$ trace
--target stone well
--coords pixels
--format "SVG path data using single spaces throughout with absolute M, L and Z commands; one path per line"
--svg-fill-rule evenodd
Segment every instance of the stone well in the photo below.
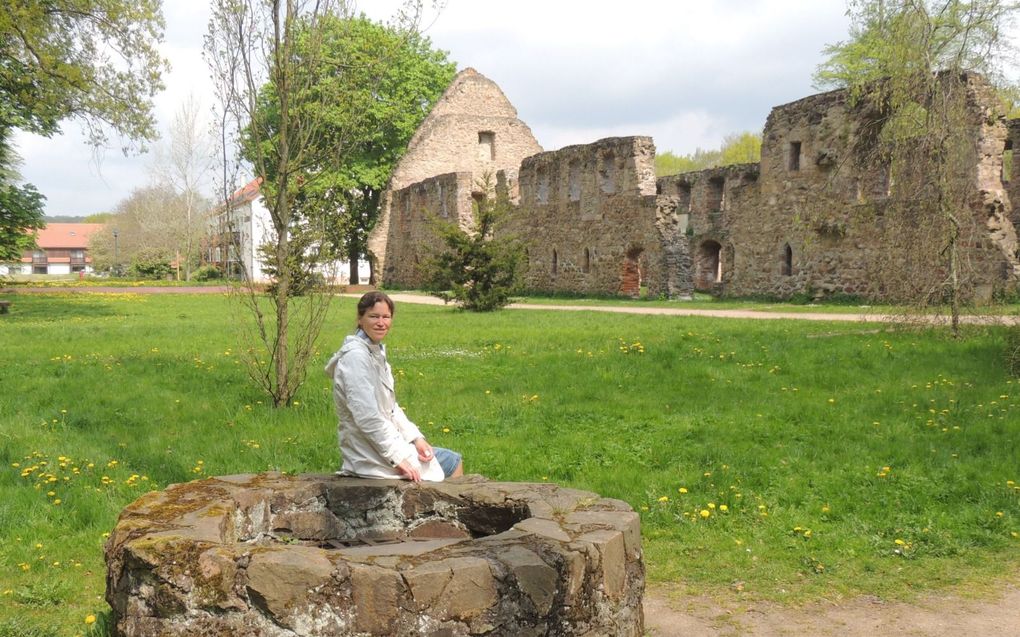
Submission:
M 220 477 L 178 485 L 141 497 L 124 510 L 106 545 L 107 599 L 114 611 L 117 635 L 144 637 L 179 635 L 283 636 L 532 635 L 642 636 L 644 575 L 638 515 L 626 503 L 551 484 L 501 483 L 475 476 L 419 485 L 398 481 L 270 473 Z

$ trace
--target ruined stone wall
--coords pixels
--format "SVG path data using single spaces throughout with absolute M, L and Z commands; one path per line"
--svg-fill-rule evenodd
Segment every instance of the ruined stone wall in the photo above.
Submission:
M 519 175 L 519 204 L 506 231 L 523 241 L 527 249 L 528 262 L 525 273 L 525 287 L 535 291 L 636 295 L 646 285 L 652 294 L 664 293 L 662 234 L 657 225 L 654 167 L 654 145 L 649 137 L 606 138 L 591 144 L 573 146 L 532 156 L 522 163 Z
M 722 268 L 716 289 L 731 295 L 767 294 L 784 297 L 799 293 L 821 296 L 842 294 L 898 300 L 915 296 L 923 283 L 910 275 L 925 273 L 934 281 L 939 273 L 932 268 L 943 241 L 931 234 L 931 226 L 916 217 L 918 185 L 929 176 L 902 174 L 895 180 L 873 152 L 877 143 L 877 116 L 861 106 L 850 106 L 843 91 L 833 91 L 774 108 L 765 125 L 759 180 L 754 185 L 748 172 L 736 188 L 726 190 L 717 220 L 712 217 L 710 202 L 706 233 L 693 214 L 691 246 L 697 288 L 706 288 L 705 265 L 711 265 L 710 251 L 719 245 Z M 967 86 L 973 115 L 973 158 L 966 168 L 975 190 L 971 218 L 964 214 L 962 239 L 964 264 L 970 280 L 968 292 L 980 300 L 1005 287 L 1016 268 L 1016 232 L 1005 216 L 1011 208 L 1001 181 L 1001 159 L 1007 131 L 986 84 L 972 76 Z M 660 190 L 669 189 L 660 179 Z
M 499 170 L 517 171 L 523 158 L 543 151 L 528 126 L 518 118 L 516 110 L 496 84 L 473 69 L 469 68 L 459 72 L 410 141 L 406 153 L 395 166 L 388 190 L 382 197 L 379 221 L 369 237 L 368 250 L 378 272 L 382 272 L 384 283 L 406 285 L 403 281 L 387 279 L 390 274 L 401 270 L 402 266 L 387 267 L 391 255 L 404 255 L 394 252 L 394 246 L 404 241 L 390 226 L 394 192 L 435 176 L 451 173 L 466 173 L 471 175 L 471 187 L 477 191 L 486 174 L 494 181 Z
M 454 222 L 466 229 L 471 227 L 473 218 L 472 202 L 473 174 L 468 172 L 446 174 L 427 179 L 396 191 L 392 194 L 389 250 L 399 258 L 387 259 L 383 278 L 390 284 L 405 287 L 420 287 L 422 283 L 421 264 L 442 246 L 432 222 L 432 218 L 442 221 Z
M 522 240 L 528 248 L 525 286 L 535 291 L 635 295 L 642 290 L 681 299 L 697 289 L 734 296 L 853 295 L 871 299 L 904 300 L 938 287 L 945 230 L 921 215 L 921 194 L 931 177 L 911 170 L 909 162 L 894 175 L 880 157 L 883 116 L 871 110 L 866 101 L 851 105 L 845 90 L 821 93 L 772 109 L 763 132 L 762 161 L 654 179 L 654 145 L 648 137 L 612 138 L 528 156 L 539 147 L 499 88 L 470 69 L 458 77 L 416 135 L 393 180 L 404 189 L 387 193 L 384 218 L 373 235 L 388 254 L 383 280 L 387 285 L 414 286 L 421 284 L 415 269 L 433 238 L 425 235 L 424 212 L 436 210 L 447 196 L 468 207 L 482 174 L 496 175 L 495 188 L 508 194 L 516 209 L 505 231 Z M 961 241 L 966 293 L 981 301 L 1015 286 L 1020 273 L 1016 227 L 1020 214 L 1010 205 L 1010 192 L 1020 201 L 1020 166 L 1012 166 L 1017 177 L 1003 182 L 1003 153 L 1020 143 L 1020 123 L 1005 124 L 991 86 L 977 75 L 963 77 L 971 123 L 965 133 L 971 152 L 964 164 L 954 169 L 972 191 L 971 208 L 962 215 Z M 458 166 L 452 179 L 440 166 Z M 454 181 L 426 181 L 440 173 Z M 439 186 L 452 188 L 439 197 Z
M 1020 153 L 1015 153 L 1014 149 L 1020 150 L 1020 119 L 1009 119 L 1007 123 L 1007 135 L 1004 145 L 1004 152 L 1009 152 L 1012 158 L 1007 175 L 1003 173 L 1003 180 L 1010 200 L 1013 204 L 1010 219 L 1016 229 L 1020 232 L 1020 193 Z

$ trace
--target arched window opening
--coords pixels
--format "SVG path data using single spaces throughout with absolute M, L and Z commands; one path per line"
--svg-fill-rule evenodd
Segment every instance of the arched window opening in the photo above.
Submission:
M 620 294 L 634 298 L 638 298 L 641 293 L 641 288 L 643 281 L 643 272 L 641 258 L 644 251 L 643 247 L 636 246 L 629 249 L 626 253 L 622 266 L 620 288 Z
M 722 280 L 722 270 L 723 266 L 721 245 L 717 242 L 712 240 L 707 240 L 699 246 L 695 263 L 695 285 L 697 289 L 709 289 Z
M 558 255 L 556 250 L 554 249 L 552 253 L 552 264 L 551 271 L 554 276 L 558 274 Z
M 582 273 L 589 273 L 591 264 L 591 252 L 589 248 L 585 248 L 584 251 L 582 263 Z
M 781 274 L 784 276 L 791 276 L 793 273 L 793 252 L 791 246 L 787 243 L 784 247 L 783 251 L 781 269 Z

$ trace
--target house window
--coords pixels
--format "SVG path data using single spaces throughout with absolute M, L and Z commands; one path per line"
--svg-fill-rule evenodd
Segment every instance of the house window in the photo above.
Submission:
M 47 265 L 33 265 L 32 272 L 34 274 L 47 274 Z
M 490 131 L 482 131 L 478 133 L 478 158 L 482 161 L 494 161 L 496 152 L 495 149 L 495 133 Z
M 801 141 L 793 141 L 789 143 L 787 162 L 787 167 L 789 171 L 799 171 L 801 164 Z

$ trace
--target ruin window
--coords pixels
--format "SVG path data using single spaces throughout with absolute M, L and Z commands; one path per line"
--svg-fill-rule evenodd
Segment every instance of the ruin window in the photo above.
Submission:
M 582 273 L 589 273 L 591 265 L 591 252 L 589 248 L 584 249 L 582 264 Z
M 707 240 L 699 246 L 695 262 L 695 286 L 699 289 L 710 289 L 716 283 L 722 282 L 722 257 L 721 244 L 712 240 Z
M 714 212 L 723 211 L 725 202 L 724 199 L 724 177 L 714 177 L 708 180 L 708 190 L 706 198 L 707 207 L 710 212 Z
M 490 131 L 480 131 L 478 134 L 478 158 L 482 161 L 491 161 L 495 160 L 495 133 Z
M 692 203 L 691 192 L 692 194 L 692 185 L 688 182 L 679 182 L 677 186 L 679 199 L 677 207 L 677 211 L 685 211 L 690 212 Z
M 1011 138 L 1006 140 L 1002 160 L 1002 175 L 1001 180 L 1003 184 L 1008 184 L 1011 179 L 1013 163 L 1013 146 Z
M 545 204 L 548 203 L 549 197 L 549 177 L 547 171 L 543 168 L 539 168 L 536 175 L 536 201 L 541 204 Z
M 598 172 L 600 190 L 606 194 L 612 194 L 616 192 L 616 163 L 614 154 L 607 153 L 602 156 Z
M 438 197 L 440 204 L 440 212 L 441 216 L 445 218 L 449 215 L 447 202 L 446 195 L 446 191 L 444 186 L 441 182 L 438 186 Z
M 580 173 L 580 163 L 576 160 L 572 160 L 568 166 L 568 196 L 570 201 L 579 201 L 581 196 Z
M 557 251 L 553 248 L 552 255 L 551 268 L 551 272 L 554 276 L 558 274 L 558 258 Z
M 793 252 L 790 245 L 786 244 L 783 250 L 781 268 L 781 275 L 786 276 L 791 276 L 793 273 Z
M 789 171 L 799 171 L 801 163 L 801 141 L 793 141 L 789 143 L 787 162 L 787 167 Z

